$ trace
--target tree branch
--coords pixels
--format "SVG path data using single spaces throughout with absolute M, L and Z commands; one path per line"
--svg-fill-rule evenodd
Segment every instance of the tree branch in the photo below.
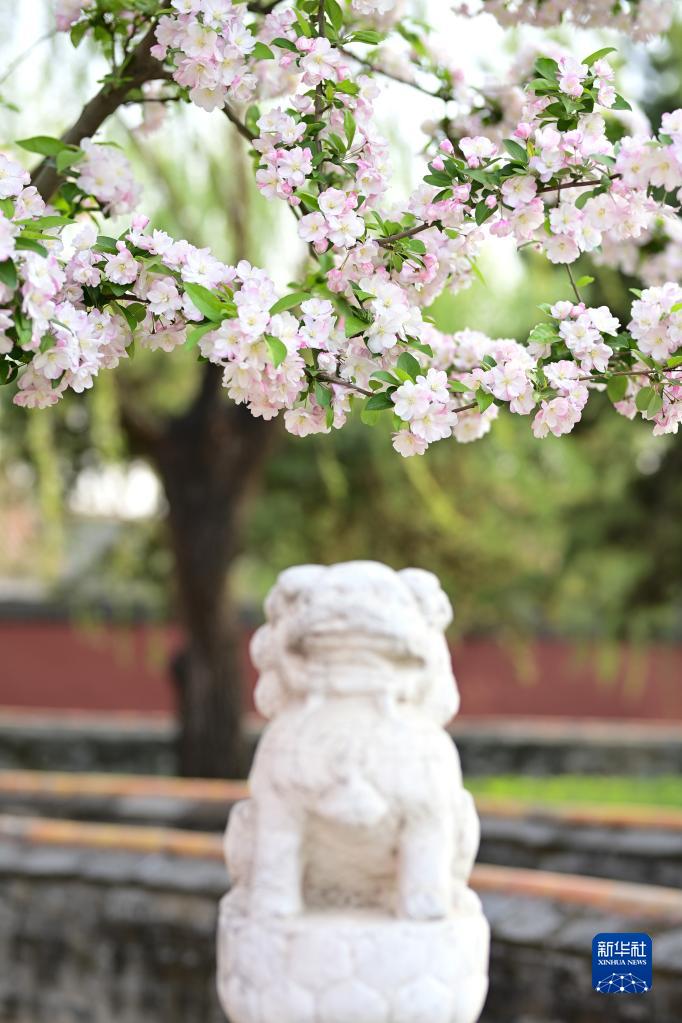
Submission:
M 230 107 L 226 104 L 223 108 L 224 114 L 242 136 L 249 142 L 253 142 L 256 137 L 248 128 L 245 123 L 241 121 Z
M 77 120 L 62 136 L 62 142 L 71 145 L 80 145 L 83 139 L 93 136 L 108 117 L 112 115 L 125 101 L 132 88 L 138 88 L 147 81 L 171 78 L 170 73 L 149 53 L 153 44 L 156 25 L 152 25 L 130 56 L 130 61 L 124 69 L 124 79 L 117 85 L 105 84 L 100 90 L 83 108 Z M 52 160 L 46 158 L 33 172 L 31 182 L 46 202 L 50 198 L 58 186 L 61 178 Z

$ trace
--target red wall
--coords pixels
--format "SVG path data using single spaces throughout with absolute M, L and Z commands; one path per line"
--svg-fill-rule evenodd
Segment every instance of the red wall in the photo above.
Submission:
M 579 648 L 561 642 L 541 640 L 526 646 L 505 647 L 490 640 L 468 640 L 453 647 L 453 660 L 462 698 L 461 714 L 476 716 L 500 715 L 662 719 L 682 722 L 682 646 L 656 646 L 644 649 Z M 177 627 L 83 627 L 64 623 L 0 621 L 0 706 L 62 709 L 172 712 L 174 695 L 165 669 L 169 658 L 182 642 Z M 244 635 L 248 707 L 255 675 L 247 659 L 248 631 Z

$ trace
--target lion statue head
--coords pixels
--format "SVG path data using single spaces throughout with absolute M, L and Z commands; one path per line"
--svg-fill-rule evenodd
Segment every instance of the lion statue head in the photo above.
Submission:
M 443 725 L 458 711 L 459 698 L 444 632 L 453 617 L 450 603 L 434 574 L 416 568 L 397 571 L 377 562 L 355 561 L 329 566 L 303 565 L 282 572 L 265 602 L 266 622 L 252 638 L 251 655 L 260 675 L 255 694 L 256 707 L 266 717 L 274 717 L 290 704 L 316 698 L 368 697 L 417 706 Z

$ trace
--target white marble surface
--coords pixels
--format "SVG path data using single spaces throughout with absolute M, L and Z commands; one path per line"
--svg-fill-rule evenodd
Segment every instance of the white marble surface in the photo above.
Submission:
M 251 652 L 260 675 L 255 697 L 260 711 L 271 720 L 261 739 L 250 778 L 252 798 L 237 805 L 231 814 L 224 847 L 233 890 L 223 900 L 219 933 L 219 990 L 224 1008 L 233 1023 L 475 1023 L 487 990 L 488 928 L 476 895 L 466 886 L 480 838 L 478 820 L 470 796 L 462 786 L 458 755 L 443 726 L 458 709 L 458 696 L 443 631 L 452 616 L 449 603 L 434 575 L 413 569 L 396 572 L 375 562 L 350 562 L 329 567 L 303 566 L 284 572 L 266 600 L 266 624 L 255 634 Z

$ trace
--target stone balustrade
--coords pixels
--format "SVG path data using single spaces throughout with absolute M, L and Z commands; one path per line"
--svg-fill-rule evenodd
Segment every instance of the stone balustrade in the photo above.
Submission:
M 557 774 L 650 775 L 676 774 L 682 761 L 682 724 L 593 722 L 533 718 L 481 719 L 458 717 L 450 728 L 460 754 L 464 775 L 525 774 L 544 776 Z M 47 770 L 173 775 L 176 770 L 175 729 L 170 719 L 159 714 L 91 713 L 21 711 L 0 707 L 0 769 Z M 260 721 L 250 716 L 244 725 L 252 749 L 260 733 Z
M 682 811 L 644 806 L 616 807 L 562 807 L 478 796 L 475 803 L 483 826 L 479 862 L 589 875 L 682 888 Z M 148 824 L 217 832 L 222 831 L 230 806 L 247 795 L 247 785 L 241 782 L 104 774 L 0 771 L 0 813 L 128 824 Z

